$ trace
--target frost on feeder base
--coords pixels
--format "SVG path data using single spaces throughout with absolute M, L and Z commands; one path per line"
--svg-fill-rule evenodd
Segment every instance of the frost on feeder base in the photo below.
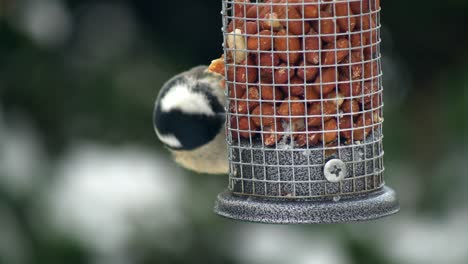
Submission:
M 374 136 L 379 137 L 375 131 L 365 141 L 358 145 L 342 146 L 330 151 L 324 155 L 323 149 L 318 148 L 305 150 L 291 148 L 279 151 L 274 149 L 263 149 L 260 141 L 251 146 L 249 142 L 244 142 L 239 147 L 231 149 L 231 164 L 234 175 L 231 175 L 229 190 L 219 194 L 215 207 L 215 213 L 225 217 L 240 220 L 267 223 L 332 223 L 370 220 L 396 213 L 399 207 L 394 190 L 384 186 L 383 175 L 384 169 L 380 158 L 374 158 L 384 154 L 379 140 L 375 141 Z M 344 168 L 337 173 L 344 173 L 340 181 L 334 182 L 324 179 L 325 164 L 341 159 Z M 236 179 L 236 171 L 241 177 Z
M 396 200 L 396 195 L 394 191 L 387 187 L 383 188 L 369 195 L 364 195 L 353 197 L 353 199 L 342 199 L 339 201 L 325 201 L 319 202 L 308 200 L 296 200 L 292 201 L 287 199 L 281 200 L 268 200 L 261 198 L 246 196 L 239 196 L 227 191 L 218 195 L 217 201 L 215 207 L 215 212 L 221 216 L 233 219 L 254 222 L 276 224 L 297 224 L 320 223 L 338 223 L 370 220 L 379 218 L 393 214 L 399 211 L 399 206 Z

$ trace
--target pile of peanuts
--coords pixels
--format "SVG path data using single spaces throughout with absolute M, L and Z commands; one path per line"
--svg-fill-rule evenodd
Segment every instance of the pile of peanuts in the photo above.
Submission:
M 338 139 L 343 138 L 344 142 L 361 141 L 382 121 L 380 113 L 382 103 L 380 85 L 380 71 L 378 53 L 377 12 L 380 8 L 380 0 L 267 0 L 253 4 L 246 0 L 232 0 L 232 16 L 226 28 L 226 83 L 230 103 L 229 110 L 230 114 L 229 125 L 233 141 L 242 138 L 249 139 L 259 135 L 265 146 L 274 146 L 287 137 L 299 147 L 336 143 Z

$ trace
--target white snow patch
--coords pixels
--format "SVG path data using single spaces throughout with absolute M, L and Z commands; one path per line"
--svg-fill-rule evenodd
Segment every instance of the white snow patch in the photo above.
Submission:
M 295 229 L 287 226 L 281 227 L 281 226 L 251 225 L 242 225 L 243 227 L 237 234 L 234 244 L 240 247 L 235 253 L 240 259 L 241 263 L 256 263 L 260 264 L 285 263 L 310 264 L 346 264 L 351 262 L 345 254 L 345 249 L 341 246 L 336 238 L 328 236 L 323 233 L 314 233 L 313 235 L 302 232 L 303 230 Z
M 161 243 L 161 247 L 168 247 L 175 243 L 172 232 L 184 227 L 183 212 L 181 206 L 186 188 L 183 178 L 183 171 L 168 165 L 172 162 L 150 151 L 135 147 L 116 147 L 88 144 L 83 144 L 71 149 L 56 171 L 57 181 L 52 185 L 45 202 L 49 208 L 49 214 L 50 220 L 58 230 L 77 238 L 92 248 L 105 253 L 116 254 L 136 235 L 137 231 L 152 234 L 151 236 L 160 238 L 154 243 Z

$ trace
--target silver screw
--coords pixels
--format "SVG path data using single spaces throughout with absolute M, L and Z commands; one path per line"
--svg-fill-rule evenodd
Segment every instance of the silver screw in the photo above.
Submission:
M 335 183 L 337 183 L 343 180 L 344 180 L 345 177 L 347 173 L 346 172 L 346 166 L 344 162 L 338 159 L 332 159 L 325 164 L 324 171 L 325 178 L 330 182 Z

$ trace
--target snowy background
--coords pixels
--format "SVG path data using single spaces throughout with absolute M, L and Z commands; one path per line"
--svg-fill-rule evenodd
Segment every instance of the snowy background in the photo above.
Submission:
M 468 93 L 468 37 L 462 29 L 468 25 L 468 4 L 462 1 L 446 1 L 441 8 L 440 1 L 383 1 L 383 52 L 384 57 L 386 182 L 397 190 L 402 209 L 398 215 L 375 222 L 343 225 L 295 226 L 257 225 L 226 220 L 212 214 L 213 199 L 227 186 L 227 176 L 195 175 L 176 166 L 154 135 L 151 120 L 153 101 L 163 82 L 176 73 L 199 64 L 206 64 L 221 53 L 221 1 L 129 1 L 0 0 L 0 264 L 59 263 L 125 264 L 130 263 L 224 263 L 367 264 L 440 264 L 468 264 L 468 143 L 467 139 Z

